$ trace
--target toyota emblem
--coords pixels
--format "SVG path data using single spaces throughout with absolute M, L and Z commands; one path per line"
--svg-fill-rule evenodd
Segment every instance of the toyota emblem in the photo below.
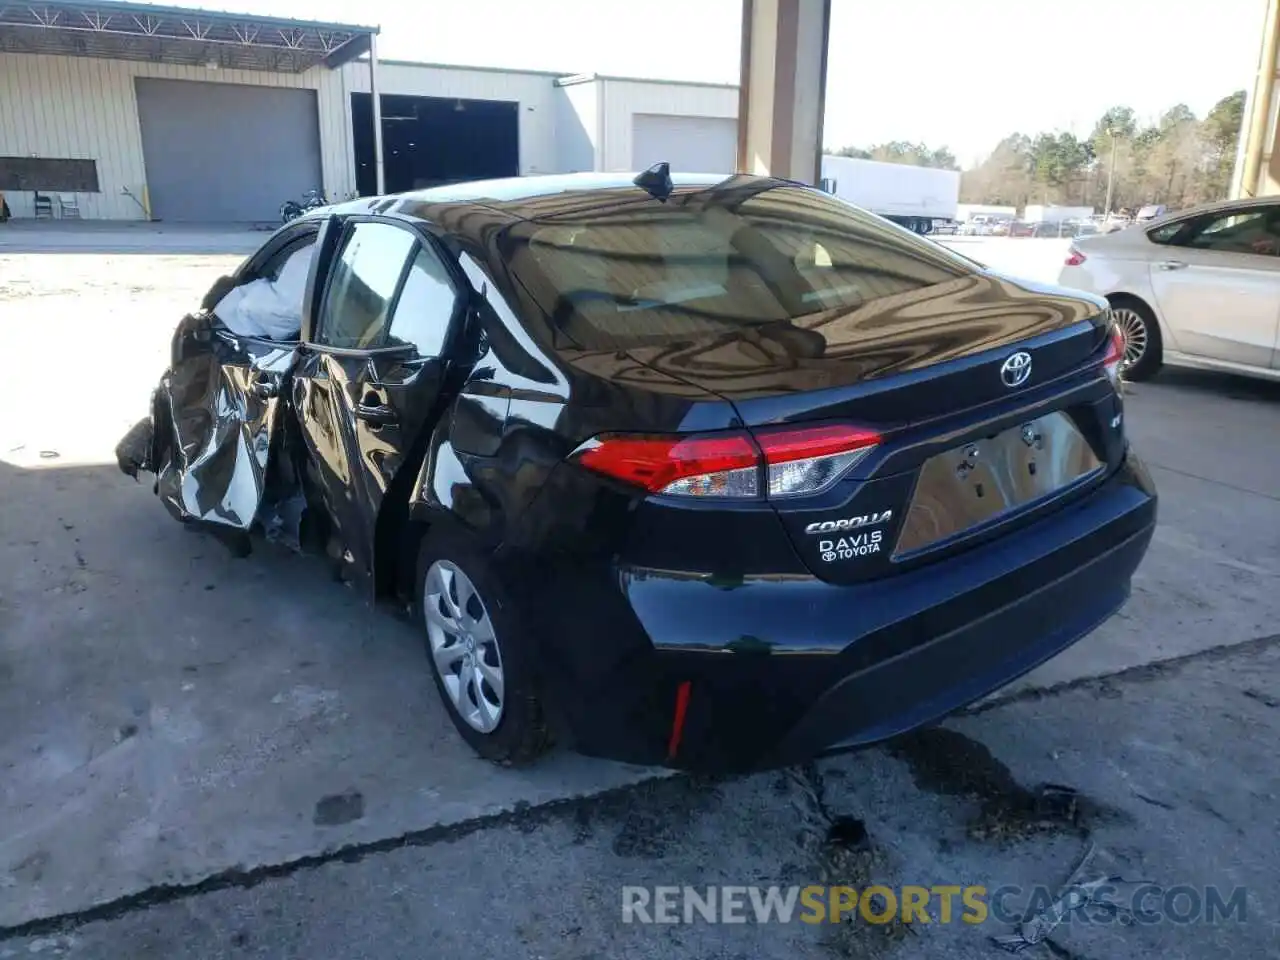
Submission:
M 1028 380 L 1032 367 L 1032 357 L 1025 351 L 1019 351 L 1006 359 L 1000 369 L 1000 375 L 1003 382 L 1008 388 L 1014 388 L 1022 385 Z

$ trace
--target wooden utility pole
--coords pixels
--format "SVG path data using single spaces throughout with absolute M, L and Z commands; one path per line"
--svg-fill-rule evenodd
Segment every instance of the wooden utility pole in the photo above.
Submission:
M 1271 123 L 1277 72 L 1277 55 L 1280 50 L 1280 0 L 1268 0 L 1266 17 L 1255 83 L 1248 101 L 1248 109 L 1242 136 L 1241 168 L 1235 187 L 1234 195 L 1245 198 L 1256 196 L 1259 190 L 1264 155 L 1272 153 L 1272 144 L 1265 142 Z
M 1110 216 L 1112 209 L 1117 152 L 1117 134 L 1115 128 L 1108 128 L 1108 133 L 1111 139 L 1111 147 L 1105 208 L 1105 215 Z

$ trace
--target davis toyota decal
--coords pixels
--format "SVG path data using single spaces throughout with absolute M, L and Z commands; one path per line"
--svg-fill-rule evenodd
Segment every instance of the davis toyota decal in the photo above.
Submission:
M 818 546 L 822 561 L 827 563 L 880 552 L 884 532 L 877 530 L 850 536 L 843 536 L 836 539 L 821 539 Z M 892 517 L 892 509 L 866 515 L 850 517 L 832 521 L 821 521 L 808 524 L 804 530 L 811 535 L 842 532 L 887 523 Z

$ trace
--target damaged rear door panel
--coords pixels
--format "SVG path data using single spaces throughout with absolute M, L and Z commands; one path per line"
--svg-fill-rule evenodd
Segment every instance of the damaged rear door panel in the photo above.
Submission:
M 344 226 L 326 283 L 315 288 L 317 306 L 304 321 L 304 340 L 292 378 L 292 403 L 303 440 L 311 478 L 333 522 L 342 557 L 361 576 L 374 574 L 378 532 L 399 517 L 407 522 L 408 487 L 383 518 L 383 502 L 403 467 L 407 481 L 416 476 L 426 436 L 442 414 L 454 365 L 450 361 L 460 335 L 466 298 L 432 239 L 403 222 L 354 216 Z
M 248 533 L 256 530 L 298 549 L 326 550 L 361 578 L 374 575 L 378 539 L 402 517 L 407 523 L 409 489 L 423 458 L 427 437 L 455 391 L 452 379 L 464 370 L 450 360 L 463 343 L 468 285 L 425 225 L 360 215 L 306 222 L 279 232 L 232 277 L 219 278 L 199 311 L 183 320 L 175 333 L 170 366 L 153 395 L 151 417 L 131 430 L 116 449 L 121 469 L 135 477 L 139 469 L 156 473 L 156 491 L 179 520 L 203 524 L 242 551 L 248 551 Z M 403 468 L 402 493 L 384 517 L 382 506 Z

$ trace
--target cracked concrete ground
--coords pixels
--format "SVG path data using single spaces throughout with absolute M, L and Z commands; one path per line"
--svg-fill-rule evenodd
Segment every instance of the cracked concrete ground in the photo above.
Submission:
M 984 802 L 1051 780 L 1083 791 L 1098 819 L 1084 825 L 1118 862 L 1162 883 L 1243 885 L 1252 890 L 1248 923 L 1213 927 L 1070 927 L 1054 940 L 1067 957 L 1206 955 L 1211 948 L 1264 957 L 1276 937 L 1275 800 L 1277 672 L 1273 643 L 1280 606 L 1280 387 L 1232 378 L 1172 371 L 1132 392 L 1129 429 L 1162 490 L 1161 526 L 1123 614 L 989 705 L 933 735 L 819 765 L 817 778 L 770 776 L 730 782 L 646 781 L 650 772 L 560 755 L 527 774 L 493 770 L 466 754 L 434 700 L 414 631 L 326 580 L 318 565 L 266 550 L 243 562 L 173 523 L 148 491 L 104 464 L 117 437 L 144 409 L 178 315 L 239 256 L 129 253 L 106 233 L 89 254 L 0 255 L 0 308 L 15 363 L 0 380 L 0 787 L 0 956 L 71 952 L 81 956 L 421 956 L 432 938 L 444 957 L 480 949 L 532 956 L 560 956 L 991 955 L 986 929 L 935 925 L 923 932 L 857 927 L 627 927 L 619 922 L 621 884 L 796 883 L 884 878 L 890 882 L 1061 883 L 1084 842 L 1078 828 L 1022 831 L 1017 805 Z M 861 819 L 871 847 L 847 851 L 821 843 L 828 814 Z M 1135 671 L 1045 696 L 1038 691 L 1126 670 Z M 813 784 L 822 785 L 826 814 L 813 808 Z M 1030 248 L 990 247 L 1025 260 Z M 1178 668 L 1146 666 L 1190 655 Z
M 543 813 L 534 811 L 449 838 L 301 869 L 253 884 L 124 907 L 112 918 L 0 942 L 0 958 L 40 954 L 84 958 L 414 958 L 437 956 L 725 958 L 990 958 L 1004 956 L 989 940 L 1011 929 L 993 917 L 983 924 L 943 923 L 935 903 L 931 923 L 892 928 L 865 924 L 627 924 L 621 919 L 623 886 L 850 883 L 1057 887 L 1089 844 L 1096 844 L 1110 869 L 1163 887 L 1245 889 L 1244 911 L 1220 922 L 1134 924 L 1066 922 L 1029 956 L 1085 959 L 1280 956 L 1275 841 L 1280 825 L 1280 637 L 1162 668 L 1157 666 L 1041 697 L 1017 700 L 885 747 L 820 762 L 807 776 L 784 772 L 719 783 L 674 777 Z M 1019 813 L 1022 791 L 1046 780 L 1080 791 L 1078 822 L 1034 822 Z M 824 841 L 834 816 L 857 817 L 868 831 L 865 847 L 844 850 Z

